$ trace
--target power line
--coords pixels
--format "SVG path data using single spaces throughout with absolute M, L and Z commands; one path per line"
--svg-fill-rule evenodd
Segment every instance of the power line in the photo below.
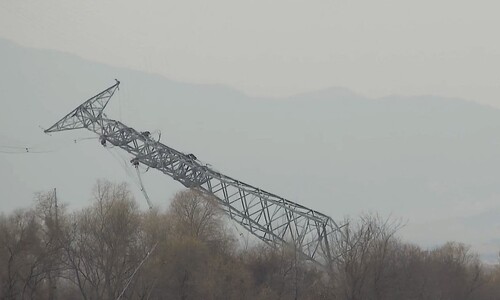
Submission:
M 58 146 L 53 145 L 52 147 L 43 147 L 42 145 L 47 143 L 37 144 L 33 146 L 24 146 L 4 145 L 0 145 L 0 153 L 5 154 L 36 154 L 51 153 L 59 151 L 65 147 L 72 144 L 76 144 L 82 141 L 96 139 L 99 137 L 84 137 L 76 139 L 69 140 L 65 140 L 64 145 Z M 55 143 L 50 143 L 53 144 Z

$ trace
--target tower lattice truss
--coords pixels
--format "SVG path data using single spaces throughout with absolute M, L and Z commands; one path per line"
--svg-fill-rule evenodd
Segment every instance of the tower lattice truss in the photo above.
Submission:
M 158 170 L 178 181 L 188 188 L 197 190 L 204 194 L 215 198 L 222 209 L 229 217 L 258 238 L 273 247 L 280 247 L 287 245 L 295 248 L 303 258 L 325 265 L 336 255 L 331 246 L 334 239 L 334 235 L 340 232 L 341 226 L 337 225 L 332 218 L 319 212 L 220 173 L 198 161 L 194 155 L 183 153 L 153 139 L 148 132 L 139 132 L 116 120 L 109 119 L 103 112 L 109 101 L 119 87 L 120 81 L 83 103 L 45 131 L 46 133 L 85 128 L 99 135 L 101 143 L 105 146 L 109 143 L 124 150 L 133 156 L 132 163 L 136 165 L 141 164 Z

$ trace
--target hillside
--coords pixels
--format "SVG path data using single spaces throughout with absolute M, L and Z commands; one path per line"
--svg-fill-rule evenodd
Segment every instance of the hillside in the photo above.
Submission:
M 0 154 L 0 177 L 3 192 L 0 204 L 3 212 L 31 203 L 34 192 L 57 187 L 63 200 L 73 208 L 84 207 L 89 197 L 88 192 L 97 178 L 132 182 L 116 159 L 92 139 L 76 143 L 72 140 L 91 135 L 84 131 L 61 133 L 50 137 L 42 134 L 39 125 L 47 127 L 92 95 L 113 84 L 115 77 L 123 84 L 109 107 L 108 115 L 140 130 L 161 130 L 163 142 L 182 151 L 189 152 L 227 174 L 338 218 L 370 210 L 403 218 L 409 224 L 403 233 L 406 239 L 431 246 L 449 239 L 470 243 L 486 257 L 491 258 L 500 248 L 497 234 L 500 212 L 500 143 L 496 138 L 500 130 L 500 114 L 498 110 L 462 100 L 426 96 L 371 99 L 339 87 L 283 99 L 252 98 L 228 87 L 182 83 L 157 76 L 90 62 L 59 52 L 23 48 L 4 40 L 0 40 L 0 55 L 2 63 L 0 70 L 0 128 L 1 146 L 32 147 L 48 153 Z M 166 206 L 168 199 L 182 186 L 151 170 L 143 176 L 150 195 L 156 204 Z M 145 203 L 136 189 L 137 200 L 145 207 Z

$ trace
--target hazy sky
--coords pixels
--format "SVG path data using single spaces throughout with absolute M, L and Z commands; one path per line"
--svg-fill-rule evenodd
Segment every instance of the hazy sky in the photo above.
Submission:
M 498 111 L 461 102 L 421 96 L 418 103 L 400 101 L 404 96 L 376 102 L 367 99 L 395 94 L 458 97 L 500 107 L 500 41 L 497 37 L 500 4 L 496 1 L 423 0 L 351 1 L 322 0 L 288 1 L 192 1 L 128 0 L 112 1 L 0 0 L 0 37 L 28 47 L 59 50 L 83 57 L 82 61 L 54 52 L 33 51 L 0 42 L 0 92 L 8 108 L 0 112 L 3 142 L 18 136 L 22 146 L 40 134 L 38 125 L 48 126 L 90 95 L 109 84 L 115 75 L 125 83 L 120 93 L 126 103 L 128 85 L 134 107 L 124 105 L 123 114 L 142 128 L 161 129 L 169 143 L 197 154 L 229 174 L 337 217 L 370 209 L 408 218 L 411 240 L 431 245 L 449 238 L 469 242 L 484 253 L 496 255 L 498 248 L 499 176 Z M 13 199 L 29 199 L 34 191 L 44 190 L 56 183 L 63 199 L 72 199 L 68 193 L 81 193 L 83 181 L 90 187 L 98 177 L 126 176 L 93 144 L 40 157 L 5 155 L 0 158 L 0 177 Z M 330 87 L 344 87 L 368 97 L 325 95 L 325 99 L 313 93 L 302 96 L 297 109 L 284 114 L 283 102 L 244 97 L 223 87 L 214 88 L 186 85 L 131 72 L 89 63 L 88 60 L 162 75 L 178 82 L 219 84 L 259 96 L 283 96 Z M 147 181 L 156 203 L 162 203 L 165 190 L 163 178 L 152 172 Z M 184 113 L 165 118 L 165 111 L 190 112 L 196 122 L 186 122 Z M 63 175 L 66 169 L 78 170 L 78 181 Z M 297 156 L 304 158 L 302 172 L 294 172 Z M 432 218 L 441 223 L 437 232 L 435 224 L 414 225 Z M 19 204 L 4 197 L 1 209 Z M 256 112 L 269 117 L 259 119 L 260 128 L 252 122 Z M 316 151 L 312 157 L 302 156 L 309 146 Z M 54 176 L 43 176 L 48 168 L 56 170 Z M 345 97 L 360 100 L 341 102 Z
M 130 0 L 112 1 L 0 0 L 0 36 L 27 46 L 60 50 L 76 54 L 87 59 L 161 74 L 171 79 L 200 83 L 214 83 L 228 85 L 252 95 L 280 96 L 334 86 L 346 87 L 367 96 L 431 94 L 466 98 L 500 107 L 500 42 L 497 36 L 500 26 L 499 1 L 423 0 L 418 1 L 396 0 L 360 0 L 356 1 L 322 0 L 295 1 L 291 0 L 263 0 L 245 1 L 223 0 L 201 1 Z

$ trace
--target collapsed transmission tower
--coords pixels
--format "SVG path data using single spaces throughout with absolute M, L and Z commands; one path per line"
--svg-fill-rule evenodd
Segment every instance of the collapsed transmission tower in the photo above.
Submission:
M 121 83 L 117 80 L 115 84 L 83 103 L 45 131 L 46 133 L 85 128 L 99 135 L 101 143 L 104 147 L 109 143 L 126 151 L 133 156 L 131 163 L 136 166 L 140 164 L 156 169 L 171 177 L 186 187 L 200 191 L 204 194 L 215 198 L 225 213 L 233 220 L 264 242 L 274 247 L 281 247 L 286 244 L 294 247 L 303 258 L 324 265 L 331 260 L 334 255 L 331 245 L 332 236 L 340 231 L 340 227 L 328 216 L 311 209 L 222 174 L 199 162 L 193 154 L 186 154 L 152 139 L 149 132 L 140 132 L 116 120 L 109 119 L 103 112 L 111 98 Z

